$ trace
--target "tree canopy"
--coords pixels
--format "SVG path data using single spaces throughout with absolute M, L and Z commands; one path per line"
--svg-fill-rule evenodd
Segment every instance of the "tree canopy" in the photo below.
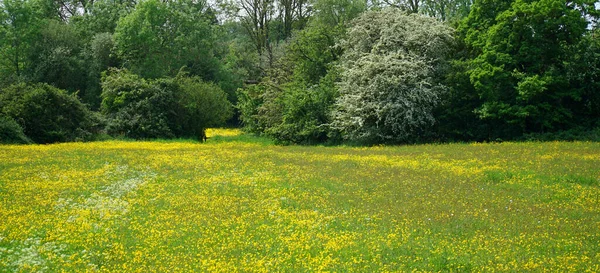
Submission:
M 519 0 L 499 3 L 495 5 L 486 1 L 476 2 L 471 13 L 462 23 L 460 29 L 470 52 L 468 74 L 475 91 L 483 102 L 474 110 L 480 118 L 493 124 L 499 131 L 495 132 L 496 136 L 508 138 L 526 133 L 552 131 L 566 129 L 579 124 L 599 109 L 596 102 L 598 94 L 596 87 L 590 82 L 582 81 L 582 76 L 589 74 L 588 69 L 595 69 L 590 65 L 589 54 L 593 51 L 589 42 L 597 39 L 591 30 L 597 14 L 592 1 L 565 2 L 558 0 L 524 1 Z
M 249 132 L 268 136 L 282 143 L 404 143 L 438 141 L 479 141 L 512 140 L 584 135 L 600 127 L 600 4 L 595 0 L 392 0 L 376 1 L 354 0 L 165 0 L 2 0 L 0 4 L 0 94 L 4 104 L 0 119 L 3 138 L 15 142 L 45 142 L 95 139 L 91 134 L 136 138 L 201 137 L 206 126 L 240 126 Z M 53 107 L 45 101 L 49 94 L 73 108 L 67 122 L 55 123 L 56 128 L 28 124 L 29 115 L 15 110 L 27 98 L 40 107 Z M 52 117 L 51 108 L 34 112 Z

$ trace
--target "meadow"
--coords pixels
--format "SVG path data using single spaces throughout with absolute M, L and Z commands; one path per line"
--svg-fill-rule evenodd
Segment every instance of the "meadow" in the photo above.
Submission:
M 210 130 L 208 142 L 174 141 L 133 142 L 123 141 L 18 146 L 0 145 L 0 272 L 317 272 L 464 271 L 600 272 L 600 143 L 576 142 L 461 144 L 365 147 L 325 147 L 277 146 L 264 139 L 243 135 L 237 130 Z

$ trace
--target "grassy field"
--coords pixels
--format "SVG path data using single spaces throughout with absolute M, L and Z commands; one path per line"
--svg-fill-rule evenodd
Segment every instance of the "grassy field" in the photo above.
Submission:
M 263 139 L 240 135 L 236 130 L 212 130 L 210 140 L 204 144 L 185 141 L 163 142 L 108 142 L 21 146 L 0 146 L 0 271 L 91 272 L 166 272 L 231 271 L 272 272 L 332 271 L 345 272 L 425 271 L 513 271 L 600 272 L 600 143 L 573 142 L 427 145 L 372 148 L 276 146 Z

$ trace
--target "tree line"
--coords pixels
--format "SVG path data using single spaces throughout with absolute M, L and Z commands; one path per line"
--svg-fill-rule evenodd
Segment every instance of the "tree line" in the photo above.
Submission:
M 98 139 L 109 136 L 144 139 L 149 138 L 204 137 L 204 128 L 228 123 L 242 126 L 246 131 L 271 137 L 283 143 L 406 143 L 440 141 L 482 141 L 555 138 L 600 138 L 600 40 L 598 28 L 600 6 L 596 0 L 382 0 L 222 0 L 211 2 L 195 0 L 0 0 L 0 141 L 22 143 L 32 142 L 43 143 Z

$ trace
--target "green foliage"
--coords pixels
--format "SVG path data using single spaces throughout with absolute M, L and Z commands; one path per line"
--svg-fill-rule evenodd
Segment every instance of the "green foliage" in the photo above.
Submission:
M 72 25 L 57 20 L 45 19 L 41 28 L 39 39 L 32 44 L 34 48 L 30 58 L 32 64 L 26 71 L 31 81 L 47 83 L 58 88 L 67 90 L 71 92 L 75 92 L 79 90 L 85 90 L 86 86 L 86 75 L 84 65 L 81 61 L 80 52 L 83 46 L 79 37 Z
M 262 84 L 258 85 L 252 85 L 241 88 L 237 90 L 237 102 L 236 107 L 240 114 L 240 120 L 243 126 L 245 131 L 250 133 L 259 134 L 264 130 L 263 126 L 259 122 L 260 115 L 259 117 L 258 112 L 259 108 L 263 103 L 262 94 L 264 94 L 266 87 Z
M 211 127 L 215 127 L 223 125 L 233 114 L 232 107 L 227 98 L 227 94 L 216 84 L 203 82 L 199 77 L 189 77 L 181 74 L 175 79 L 175 83 L 180 88 L 176 94 L 179 106 L 183 111 L 178 121 L 181 125 L 181 131 L 180 136 L 203 138 L 204 134 L 204 129 Z
M 223 118 L 231 115 L 230 106 L 220 98 L 223 90 L 229 102 L 238 106 L 228 124 L 242 123 L 247 131 L 272 137 L 282 143 L 317 143 L 339 138 L 354 142 L 480 141 L 500 139 L 519 139 L 556 134 L 558 138 L 575 130 L 589 131 L 599 126 L 600 114 L 600 11 L 595 0 L 476 0 L 389 0 L 377 1 L 355 0 L 220 0 L 215 3 L 191 0 L 164 1 L 104 0 L 0 0 L 0 87 L 25 85 L 34 89 L 45 83 L 76 95 L 92 110 L 102 109 L 110 121 L 108 128 L 111 134 L 139 138 L 202 137 L 204 127 L 222 123 Z M 31 128 L 24 126 L 20 119 L 12 116 L 27 135 Z M 102 74 L 112 68 L 126 68 L 133 73 L 112 69 L 102 81 Z M 73 140 L 67 136 L 45 141 Z M 447 25 L 458 26 L 457 36 Z M 179 74 L 182 68 L 191 76 Z M 386 5 L 397 9 L 381 10 Z
M 367 12 L 357 19 L 348 34 L 347 38 L 342 45 L 345 50 L 341 60 L 342 78 L 340 85 L 340 96 L 336 103 L 336 108 L 333 114 L 332 127 L 340 132 L 344 139 L 363 142 L 396 142 L 409 141 L 421 136 L 423 131 L 434 122 L 433 109 L 439 103 L 446 88 L 442 83 L 442 77 L 446 68 L 449 49 L 453 41 L 453 30 L 431 18 L 415 14 L 407 15 L 399 10 L 387 9 L 388 10 Z
M 189 1 L 161 2 L 157 0 L 141 1 L 132 13 L 120 19 L 115 32 L 115 42 L 118 55 L 124 60 L 126 67 L 130 68 L 133 72 L 147 78 L 156 78 L 168 76 L 175 76 L 181 67 L 187 67 L 191 75 L 201 76 L 205 80 L 215 80 L 218 72 L 219 65 L 213 53 L 213 45 L 214 39 L 210 20 L 205 14 L 205 7 L 202 2 L 196 3 Z
M 10 117 L 19 123 L 27 137 L 37 143 L 47 143 L 92 140 L 102 127 L 102 119 L 87 109 L 74 94 L 69 94 L 65 91 L 46 84 L 25 84 L 21 83 L 3 89 L 0 94 L 0 113 Z
M 308 144 L 326 142 L 332 136 L 328 125 L 331 121 L 330 114 L 334 102 L 338 95 L 336 83 L 339 79 L 339 73 L 335 68 L 335 64 L 342 54 L 342 49 L 336 45 L 344 36 L 346 32 L 345 24 L 365 9 L 366 5 L 364 1 L 333 0 L 335 1 L 314 1 L 315 14 L 308 23 L 307 27 L 295 33 L 284 49 L 285 54 L 269 72 L 269 77 L 264 78 L 260 84 L 247 87 L 239 92 L 238 108 L 240 112 L 240 117 L 247 131 L 270 136 L 282 143 L 295 143 Z
M 173 138 L 175 136 L 170 125 L 175 124 L 177 117 L 176 110 L 177 102 L 171 89 L 164 88 L 166 84 L 161 85 L 151 83 L 140 77 L 125 70 L 111 70 L 102 78 L 102 92 L 101 96 L 102 100 L 101 111 L 107 116 L 108 120 L 107 132 L 112 135 L 119 136 L 125 136 L 131 138 Z
M 136 1 L 130 0 L 122 0 L 118 1 L 108 0 L 94 0 L 90 6 L 88 6 L 84 14 L 72 17 L 70 20 L 82 37 L 84 37 L 86 42 L 94 36 L 99 33 L 114 33 L 120 18 L 126 16 L 134 10 Z
M 328 139 L 329 112 L 337 95 L 337 90 L 335 83 L 338 74 L 329 68 L 331 60 L 316 62 L 306 59 L 300 59 L 292 61 L 295 71 L 286 77 L 277 79 L 265 78 L 259 85 L 252 85 L 238 91 L 238 108 L 240 112 L 240 118 L 245 127 L 246 131 L 270 136 L 284 143 L 299 143 L 306 144 L 323 142 Z M 308 67 L 319 67 L 323 70 L 305 69 Z M 289 78 L 293 79 L 285 81 Z
M 595 128 L 591 129 L 584 127 L 578 127 L 563 131 L 548 133 L 534 133 L 526 134 L 518 138 L 519 140 L 532 141 L 585 141 L 600 142 L 600 127 Z
M 109 68 L 119 66 L 119 61 L 113 53 L 114 44 L 114 40 L 111 33 L 99 33 L 94 35 L 88 45 L 82 53 L 84 61 L 87 65 L 86 88 L 80 93 L 81 99 L 94 109 L 99 109 L 101 102 L 100 93 L 101 95 L 101 74 Z
M 31 1 L 23 0 L 5 0 L 0 3 L 0 84 L 8 85 L 16 82 L 24 77 L 23 71 L 34 66 L 29 60 L 30 55 L 34 53 L 34 45 L 39 37 L 40 33 L 41 17 L 39 10 Z
M 32 142 L 25 135 L 22 128 L 15 120 L 8 116 L 0 115 L 0 143 L 9 144 L 27 144 Z
M 466 72 L 468 63 L 464 61 L 454 60 L 451 65 L 446 75 L 445 83 L 448 87 L 448 92 L 442 94 L 441 104 L 437 106 L 434 112 L 434 116 L 437 120 L 434 134 L 430 137 L 439 141 L 483 141 L 489 139 L 489 133 L 490 129 L 488 124 L 482 122 L 474 111 L 481 103 L 481 101 L 470 81 L 470 77 Z M 459 46 L 453 50 L 455 55 L 462 56 L 459 54 L 464 53 L 464 45 L 458 42 Z
M 577 54 L 572 57 L 573 61 L 569 64 L 569 68 L 567 72 L 567 78 L 572 88 L 580 92 L 581 99 L 571 107 L 575 117 L 577 117 L 577 126 L 581 126 L 585 128 L 595 128 L 600 126 L 600 92 L 597 91 L 600 90 L 600 29 L 597 24 L 595 29 L 585 35 L 582 40 L 578 45 Z
M 313 144 L 325 142 L 329 139 L 329 128 L 327 124 L 330 122 L 329 114 L 336 97 L 337 97 L 337 89 L 333 80 L 329 77 L 324 77 L 320 83 L 315 85 L 310 86 L 300 85 L 296 86 L 292 83 L 284 87 L 283 91 L 279 98 L 281 107 L 281 118 L 279 122 L 270 127 L 265 130 L 266 134 L 273 137 L 279 141 L 285 143 Z
M 472 0 L 424 0 L 419 10 L 423 13 L 429 16 L 434 17 L 443 21 L 449 22 L 453 24 L 458 22 L 462 19 L 468 16 L 471 6 L 473 2 Z
M 292 81 L 311 85 L 318 84 L 322 77 L 328 74 L 332 66 L 333 62 L 337 61 L 342 53 L 341 48 L 335 46 L 346 30 L 342 25 L 331 26 L 316 24 L 311 24 L 310 26 L 296 34 L 290 42 L 286 50 L 285 61 L 292 71 Z
M 266 87 L 261 99 L 263 102 L 258 109 L 259 123 L 263 128 L 263 133 L 274 138 L 283 143 L 299 143 L 304 144 L 319 143 L 328 140 L 330 119 L 329 114 L 338 92 L 335 82 L 339 79 L 339 73 L 333 68 L 334 64 L 342 53 L 340 48 L 335 45 L 343 35 L 345 29 L 341 25 L 330 27 L 316 23 L 311 23 L 307 28 L 297 33 L 292 39 L 286 48 L 286 54 L 281 64 L 274 73 L 276 77 L 270 82 L 266 82 Z
M 113 69 L 104 75 L 102 82 L 102 111 L 107 117 L 109 121 L 107 129 L 108 134 L 138 139 L 155 138 L 193 137 L 202 138 L 206 127 L 220 125 L 231 116 L 231 107 L 224 92 L 216 85 L 202 82 L 199 78 L 192 78 L 181 75 L 175 78 L 167 78 L 152 80 L 146 80 L 126 70 L 119 70 Z
M 217 41 L 215 47 L 215 54 L 220 60 L 220 69 L 217 77 L 219 86 L 227 93 L 229 101 L 235 105 L 237 101 L 236 91 L 243 86 L 244 80 L 251 79 L 259 79 L 261 71 L 258 68 L 258 55 L 255 49 L 250 46 L 251 42 L 245 31 L 238 22 L 228 22 L 215 28 Z
M 587 70 L 597 71 L 595 64 L 587 67 L 582 66 L 581 62 L 590 65 L 589 53 L 590 45 L 588 18 L 598 18 L 591 1 L 577 1 L 568 3 L 558 0 L 530 1 L 491 1 L 485 0 L 476 2 L 471 13 L 461 26 L 461 32 L 473 56 L 469 61 L 467 73 L 476 92 L 482 101 L 475 111 L 478 117 L 490 125 L 492 138 L 513 138 L 525 133 L 540 132 L 549 132 L 566 129 L 579 125 L 581 121 L 589 120 L 589 114 L 600 108 L 594 98 L 594 83 L 582 81 L 584 75 L 594 78 Z M 583 106 L 588 109 L 585 114 L 580 110 Z
M 329 113 L 337 93 L 332 72 L 332 76 L 324 77 L 320 83 L 308 86 L 301 83 L 291 82 L 280 85 L 266 78 L 260 84 L 252 85 L 238 91 L 238 102 L 237 106 L 240 112 L 240 118 L 246 131 L 257 134 L 262 134 L 274 138 L 281 143 L 315 144 L 328 140 L 328 133 Z
M 312 6 L 315 13 L 311 19 L 311 24 L 316 25 L 333 27 L 340 26 L 345 26 L 352 20 L 357 17 L 362 13 L 367 10 L 367 1 L 363 0 L 312 0 Z

